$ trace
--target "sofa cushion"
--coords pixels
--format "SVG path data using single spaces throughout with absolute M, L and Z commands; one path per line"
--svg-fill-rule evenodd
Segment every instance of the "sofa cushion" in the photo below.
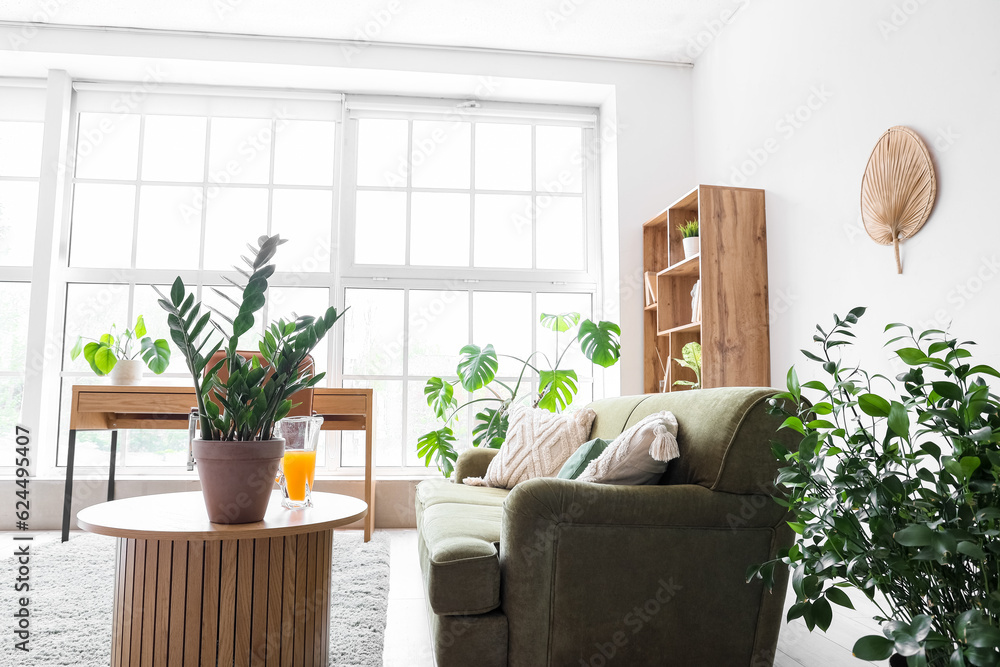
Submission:
M 441 615 L 471 615 L 485 613 L 498 607 L 500 598 L 500 567 L 498 550 L 502 512 L 501 504 L 476 504 L 460 501 L 456 502 L 436 502 L 422 508 L 418 520 L 420 557 L 428 602 L 435 613 Z M 482 494 L 485 489 L 471 489 Z
M 591 462 L 577 479 L 582 482 L 629 485 L 658 484 L 670 461 L 678 456 L 678 444 L 676 438 L 678 427 L 676 418 L 667 410 L 646 417 L 622 433 L 601 455 Z
M 599 457 L 608 447 L 612 443 L 605 439 L 596 438 L 589 441 L 580 446 L 569 458 L 560 470 L 556 477 L 563 479 L 577 479 L 584 471 L 591 462 Z
M 432 479 L 421 482 L 416 488 L 415 497 L 418 514 L 426 508 L 439 503 L 460 503 L 500 507 L 510 491 L 506 489 L 492 488 L 479 488 L 453 483 L 443 479 Z

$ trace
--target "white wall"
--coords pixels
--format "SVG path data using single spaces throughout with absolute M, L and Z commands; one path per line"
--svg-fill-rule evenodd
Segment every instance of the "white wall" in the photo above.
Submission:
M 934 329 L 950 323 L 961 340 L 976 340 L 983 363 L 1000 364 L 997 305 L 1000 294 L 1000 219 L 995 202 L 1000 148 L 1000 45 L 1000 4 L 990 0 L 851 0 L 834 4 L 799 0 L 768 0 L 744 8 L 696 62 L 694 77 L 696 172 L 700 182 L 744 185 L 766 190 L 771 318 L 772 383 L 782 385 L 789 364 L 806 364 L 797 351 L 810 344 L 814 325 L 859 304 L 869 306 L 860 354 L 868 364 L 889 368 L 881 326 L 897 320 Z M 918 132 L 929 145 L 938 174 L 938 203 L 924 229 L 903 247 L 904 274 L 897 275 L 891 247 L 875 245 L 860 226 L 859 202 L 861 178 L 870 152 L 881 133 L 893 125 L 906 125 Z

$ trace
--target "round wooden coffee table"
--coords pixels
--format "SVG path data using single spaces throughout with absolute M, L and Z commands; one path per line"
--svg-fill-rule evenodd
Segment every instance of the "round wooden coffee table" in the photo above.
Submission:
M 362 500 L 330 493 L 313 493 L 314 508 L 288 511 L 280 506 L 280 493 L 275 491 L 262 522 L 234 525 L 209 523 L 201 492 L 154 495 L 117 500 L 89 507 L 78 513 L 78 526 L 89 532 L 118 537 L 112 635 L 112 667 L 195 665 L 203 667 L 304 666 L 324 667 L 328 665 L 331 561 L 334 528 L 352 523 L 366 516 L 368 508 Z

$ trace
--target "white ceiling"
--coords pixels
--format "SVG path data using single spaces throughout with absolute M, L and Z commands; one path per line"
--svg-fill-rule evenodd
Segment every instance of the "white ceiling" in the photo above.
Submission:
M 696 39 L 709 40 L 735 10 L 750 0 L 158 0 L 50 0 L 4 0 L 0 5 L 0 20 L 105 27 L 180 30 L 291 37 L 339 39 L 437 46 L 482 48 L 689 63 L 698 55 Z

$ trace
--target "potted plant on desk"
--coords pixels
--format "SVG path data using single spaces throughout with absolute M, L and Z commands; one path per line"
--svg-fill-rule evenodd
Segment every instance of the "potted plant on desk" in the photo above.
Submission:
M 139 314 L 135 326 L 131 329 L 125 328 L 121 335 L 116 332 L 116 325 L 112 324 L 110 331 L 84 345 L 84 337 L 79 335 L 70 353 L 71 359 L 75 360 L 80 356 L 81 352 L 95 374 L 101 377 L 107 375 L 114 385 L 135 385 L 141 382 L 143 365 L 148 366 L 151 371 L 159 376 L 168 368 L 171 353 L 169 345 L 165 339 L 154 340 L 148 336 L 143 316 Z M 133 345 L 138 341 L 138 349 Z
M 160 294 L 159 304 L 167 313 L 171 336 L 183 356 L 194 383 L 199 415 L 199 436 L 192 444 L 210 521 L 230 524 L 254 522 L 263 519 L 285 442 L 273 436 L 274 426 L 293 406 L 290 396 L 319 382 L 325 374 L 312 375 L 301 366 L 314 347 L 342 316 L 333 306 L 319 317 L 303 316 L 289 322 L 281 320 L 271 324 L 259 345 L 260 357 L 244 358 L 237 350 L 239 338 L 254 327 L 256 313 L 265 306 L 268 281 L 276 268 L 271 262 L 278 246 L 285 242 L 277 235 L 259 237 L 257 246 L 250 245 L 250 257 L 243 257 L 248 269 L 236 268 L 245 282 L 230 281 L 242 294 L 240 302 L 215 289 L 237 312 L 231 317 L 217 310 L 205 308 L 188 292 L 180 277 L 175 280 L 168 295 Z M 207 369 L 210 359 L 225 345 L 225 358 Z M 228 331 L 212 318 L 213 314 L 228 323 Z M 219 373 L 225 366 L 229 376 L 223 381 Z M 219 333 L 221 338 L 212 343 L 212 331 Z

